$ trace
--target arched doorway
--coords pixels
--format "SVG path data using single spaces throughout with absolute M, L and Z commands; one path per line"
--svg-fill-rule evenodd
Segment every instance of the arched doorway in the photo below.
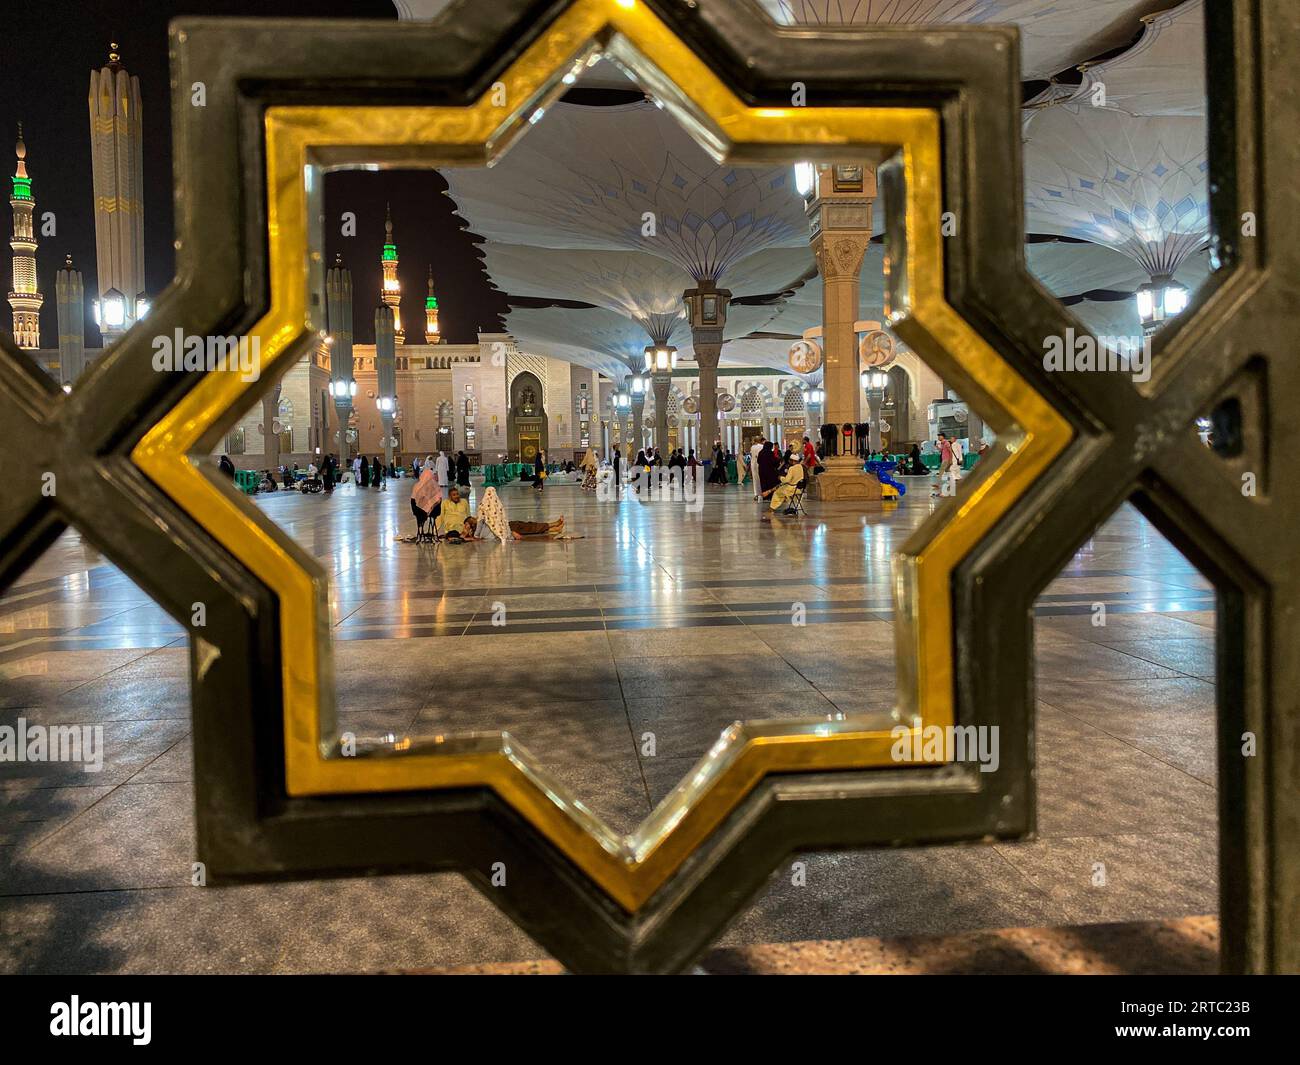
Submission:
M 507 445 L 512 459 L 526 463 L 532 463 L 539 450 L 544 451 L 548 450 L 547 419 L 541 382 L 533 373 L 525 371 L 518 374 L 510 384 L 510 403 L 507 422 Z

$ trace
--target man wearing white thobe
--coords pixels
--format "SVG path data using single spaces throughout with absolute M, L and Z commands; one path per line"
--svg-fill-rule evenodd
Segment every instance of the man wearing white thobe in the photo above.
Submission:
M 761 488 L 758 459 L 765 446 L 765 442 L 761 436 L 752 446 L 750 450 L 750 468 L 754 493 L 753 498 L 757 501 L 761 499 Z
M 449 470 L 449 460 L 441 450 L 438 454 L 435 465 L 436 476 L 440 487 L 446 490 L 448 486 Z

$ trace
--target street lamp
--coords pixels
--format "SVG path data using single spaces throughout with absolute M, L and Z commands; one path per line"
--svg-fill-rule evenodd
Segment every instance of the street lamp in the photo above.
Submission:
M 115 289 L 111 289 L 103 295 L 103 299 L 94 303 L 94 315 L 96 323 L 101 329 L 112 332 L 121 331 L 125 324 L 126 318 L 126 302 L 122 293 Z
M 1164 322 L 1182 312 L 1188 303 L 1189 293 L 1186 287 L 1173 280 L 1169 275 L 1156 275 L 1151 281 L 1140 286 L 1136 293 L 1137 310 L 1145 332 L 1148 336 Z
M 349 399 L 356 396 L 357 390 L 357 386 L 355 380 L 330 380 L 328 387 L 330 396 L 335 399 Z
M 669 374 L 676 369 L 678 353 L 676 347 L 671 345 L 649 345 L 644 350 L 644 369 L 645 373 Z
M 889 382 L 888 373 L 878 370 L 869 370 L 861 372 L 860 379 L 863 387 L 867 392 L 870 421 L 870 433 L 869 444 L 871 452 L 876 452 L 882 449 L 881 421 L 880 412 L 885 390 Z
M 794 163 L 794 177 L 796 189 L 800 196 L 806 199 L 814 192 L 816 171 L 815 164 L 803 161 Z
M 656 418 L 655 423 L 655 442 L 659 448 L 669 447 L 668 428 L 668 405 L 672 379 L 677 361 L 677 349 L 669 343 L 655 343 L 644 348 L 644 375 L 646 386 L 652 389 L 655 399 Z

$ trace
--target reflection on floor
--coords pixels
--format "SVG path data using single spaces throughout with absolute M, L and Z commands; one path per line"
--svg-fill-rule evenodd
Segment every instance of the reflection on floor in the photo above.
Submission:
M 611 825 L 630 830 L 733 719 L 886 710 L 893 684 L 889 557 L 932 507 L 922 480 L 901 504 L 863 516 L 850 505 L 810 506 L 811 516 L 759 527 L 756 506 L 739 488 L 711 489 L 700 511 L 670 501 L 605 503 L 552 480 L 541 496 L 522 486 L 502 490 L 511 519 L 563 514 L 580 541 L 423 546 L 397 542 L 412 523 L 401 483 L 386 494 L 343 487 L 330 498 L 280 493 L 259 500 L 332 574 L 341 718 L 355 730 L 507 729 Z M 102 723 L 106 749 L 102 773 L 66 764 L 0 763 L 0 971 L 299 971 L 419 968 L 536 958 L 542 952 L 454 874 L 204 890 L 190 887 L 192 844 L 187 659 L 185 632 L 73 533 L 66 534 L 0 602 L 0 724 Z M 1213 655 L 1214 595 L 1208 583 L 1128 507 L 1108 522 L 1046 590 L 1037 605 L 1040 839 L 1023 843 L 808 855 L 806 886 L 781 870 L 723 943 L 820 939 L 1184 916 L 1217 910 Z M 655 757 L 640 754 L 645 733 L 655 735 Z M 1093 625 L 1095 603 L 1106 604 L 1106 625 Z

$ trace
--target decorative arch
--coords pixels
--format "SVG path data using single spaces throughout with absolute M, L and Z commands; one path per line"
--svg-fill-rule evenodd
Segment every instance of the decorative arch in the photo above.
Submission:
M 544 392 L 541 377 L 531 370 L 520 370 L 510 382 L 507 421 L 507 445 L 510 456 L 518 461 L 531 462 L 535 457 L 538 450 L 545 451 L 549 449 L 548 420 L 544 404 Z
M 754 420 L 766 421 L 768 404 L 763 388 L 755 383 L 747 387 L 741 392 L 736 409 L 738 416 L 742 422 Z

